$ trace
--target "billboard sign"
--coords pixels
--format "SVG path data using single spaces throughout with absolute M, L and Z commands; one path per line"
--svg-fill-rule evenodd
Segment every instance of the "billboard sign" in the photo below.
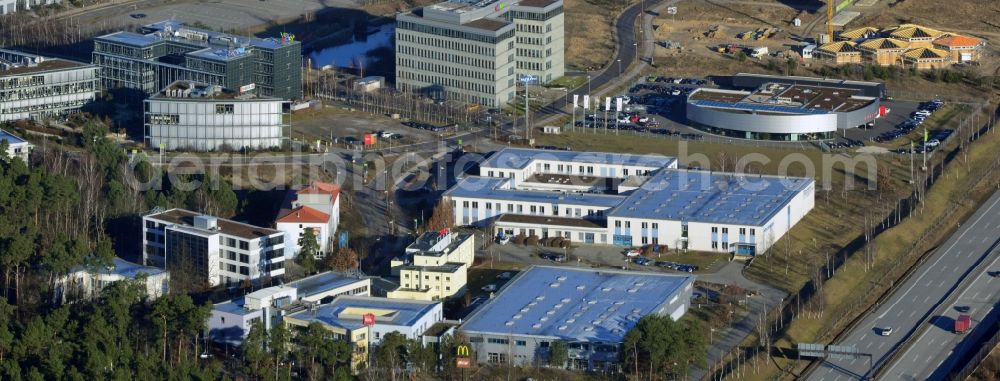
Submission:
M 459 345 L 456 350 L 456 368 L 462 369 L 466 369 L 471 367 L 471 359 L 469 354 L 469 350 L 468 346 L 464 345 Z
M 255 83 L 251 83 L 240 87 L 239 90 L 240 93 L 245 93 L 251 91 L 255 89 Z
M 375 315 L 371 313 L 367 313 L 363 315 L 363 325 L 369 327 L 373 326 L 375 323 Z
M 374 133 L 368 133 L 364 135 L 363 145 L 368 146 L 373 145 L 376 143 L 377 139 Z

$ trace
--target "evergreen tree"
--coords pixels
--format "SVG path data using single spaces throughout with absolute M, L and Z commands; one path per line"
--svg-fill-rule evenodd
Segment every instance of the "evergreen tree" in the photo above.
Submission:
M 316 270 L 316 257 L 320 250 L 320 246 L 315 232 L 313 228 L 304 228 L 297 242 L 301 249 L 297 257 L 306 274 L 313 274 Z

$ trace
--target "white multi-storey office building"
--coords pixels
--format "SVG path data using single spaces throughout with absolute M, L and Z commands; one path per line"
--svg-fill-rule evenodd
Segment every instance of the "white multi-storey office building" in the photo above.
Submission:
M 290 102 L 278 98 L 258 97 L 251 93 L 240 93 L 224 89 L 220 86 L 188 81 L 177 81 L 144 101 L 144 128 L 145 142 L 148 147 L 169 150 L 192 150 L 196 151 L 258 149 L 280 147 L 289 134 Z
M 59 117 L 76 112 L 85 104 L 93 102 L 99 87 L 98 69 L 95 65 L 80 63 L 63 59 L 49 58 L 7 49 L 0 49 L 0 122 L 4 121 L 24 119 L 39 119 Z
M 194 274 L 212 286 L 237 283 L 246 280 L 253 280 L 263 277 L 278 277 L 284 275 L 284 233 L 278 230 L 260 227 L 177 208 L 168 210 L 155 210 L 143 217 L 143 264 Z
M 543 84 L 564 75 L 563 0 L 477 1 L 451 0 L 397 15 L 396 32 L 396 87 L 405 92 L 422 92 L 440 98 L 452 99 L 494 107 L 501 106 L 514 99 L 517 79 L 529 77 Z
M 814 207 L 814 179 L 740 174 L 678 169 L 675 158 L 650 155 L 629 155 L 589 152 L 571 152 L 507 148 L 496 153 L 480 164 L 480 176 L 466 176 L 445 193 L 445 202 L 452 202 L 456 224 L 492 225 L 496 233 L 544 237 L 560 236 L 578 243 L 629 246 L 660 244 L 683 250 L 729 252 L 740 255 L 752 255 L 765 251 Z

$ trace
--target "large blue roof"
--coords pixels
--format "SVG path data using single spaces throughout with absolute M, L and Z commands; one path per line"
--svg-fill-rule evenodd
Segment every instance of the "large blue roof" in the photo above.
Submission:
M 680 293 L 687 282 L 693 282 L 695 277 L 657 273 L 569 267 L 533 266 L 520 273 L 505 286 L 486 304 L 480 308 L 461 326 L 460 330 L 472 332 L 542 336 L 571 341 L 621 342 L 625 334 L 644 316 L 655 313 L 667 315 L 671 311 L 660 311 L 672 298 Z
M 677 160 L 672 157 L 651 154 L 645 155 L 599 152 L 582 152 L 536 149 L 517 148 L 505 148 L 494 153 L 480 164 L 481 167 L 503 168 L 510 169 L 524 169 L 532 160 L 548 160 L 575 163 L 638 165 L 656 168 L 667 167 Z
M 702 171 L 665 169 L 658 172 L 638 189 L 632 192 L 624 202 L 606 214 L 610 217 L 623 217 L 674 220 L 761 226 L 788 203 L 798 193 L 813 185 L 814 180 L 806 178 L 724 173 Z
M 446 196 L 475 198 L 495 200 L 526 202 L 590 205 L 597 207 L 611 208 L 625 200 L 625 196 L 590 193 L 543 191 L 509 189 L 505 186 L 512 179 L 502 178 L 471 176 L 467 176 L 446 192 Z
M 0 141 L 7 141 L 9 145 L 20 144 L 26 141 L 4 130 L 0 130 Z
M 363 327 L 362 317 L 353 315 L 344 317 L 339 316 L 344 310 L 350 308 L 386 310 L 392 310 L 397 312 L 392 316 L 380 316 L 376 318 L 377 324 L 384 324 L 400 326 L 412 326 L 441 302 L 393 299 L 363 296 L 339 296 L 330 303 L 320 306 L 313 311 L 309 310 L 302 311 L 288 315 L 289 317 L 306 321 L 313 321 L 336 327 L 352 330 Z

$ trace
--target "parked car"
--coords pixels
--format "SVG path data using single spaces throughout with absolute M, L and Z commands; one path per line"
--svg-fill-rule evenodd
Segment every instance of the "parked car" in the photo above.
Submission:
M 481 288 L 482 291 L 487 292 L 493 292 L 497 290 L 497 286 L 494 284 L 487 284 Z
M 645 257 L 637 257 L 633 259 L 634 263 L 641 266 L 647 266 L 654 262 L 650 259 Z
M 624 251 L 624 255 L 627 257 L 636 257 L 640 255 L 641 251 L 638 249 L 628 249 Z
M 504 272 L 499 274 L 495 277 L 498 279 L 506 280 L 511 278 L 512 277 L 512 273 L 510 272 Z
M 967 305 L 962 305 L 964 306 L 955 306 L 955 310 L 962 313 L 967 313 L 969 312 L 971 308 Z

